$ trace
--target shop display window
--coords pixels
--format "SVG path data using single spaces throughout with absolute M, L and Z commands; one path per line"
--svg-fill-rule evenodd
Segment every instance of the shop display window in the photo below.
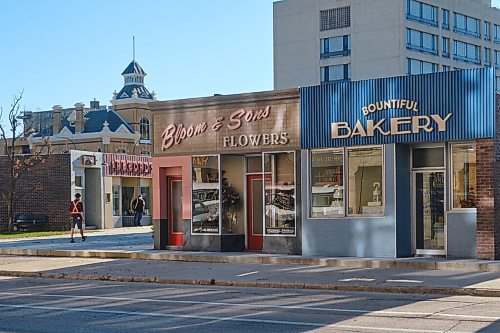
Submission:
M 245 218 L 244 207 L 244 179 L 242 175 L 244 172 L 244 159 L 242 156 L 230 155 L 221 155 L 221 211 L 222 233 L 225 234 L 244 234 L 244 222 Z
M 140 192 L 142 195 L 143 199 L 145 202 L 145 215 L 150 215 L 150 207 L 151 209 L 150 202 L 150 187 L 145 187 L 141 186 L 140 188 Z
M 219 208 L 220 204 L 219 197 L 220 182 L 219 173 L 219 156 L 193 156 L 192 161 L 192 233 L 197 234 L 219 234 L 220 220 Z
M 373 148 L 347 149 L 348 159 L 348 215 L 383 215 L 384 211 L 383 178 L 383 152 L 381 147 L 371 147 Z
M 474 143 L 467 145 L 452 145 L 452 167 L 453 187 L 452 192 L 453 207 L 454 209 L 461 208 L 476 208 L 476 191 L 477 187 L 476 180 L 476 151 Z
M 113 216 L 120 216 L 120 186 L 116 185 L 114 185 L 112 186 L 113 198 Z
M 296 220 L 295 201 L 296 186 L 295 185 L 295 156 L 294 152 L 284 152 L 280 153 L 264 153 L 264 168 L 265 214 L 265 235 L 295 235 Z
M 335 150 L 319 150 L 311 152 L 311 217 L 338 217 L 344 215 L 344 206 L 343 165 L 343 149 L 337 149 Z

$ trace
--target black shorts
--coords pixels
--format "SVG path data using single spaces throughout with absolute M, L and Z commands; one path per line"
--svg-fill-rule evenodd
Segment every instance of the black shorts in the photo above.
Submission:
M 82 228 L 82 217 L 80 216 L 73 216 L 71 220 L 71 228 L 75 228 L 75 226 L 76 224 L 81 231 Z

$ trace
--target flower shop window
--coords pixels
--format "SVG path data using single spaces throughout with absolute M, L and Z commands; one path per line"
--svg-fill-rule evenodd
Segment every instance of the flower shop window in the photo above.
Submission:
M 219 156 L 192 156 L 192 234 L 219 234 L 219 211 L 220 207 L 219 194 L 220 185 L 219 178 Z
M 476 191 L 477 187 L 476 180 L 476 149 L 475 144 L 456 145 L 452 145 L 452 176 L 453 180 L 452 197 L 453 209 L 476 208 Z
M 295 152 L 278 152 L 276 153 L 264 153 L 264 176 L 265 180 L 264 184 L 265 200 L 265 235 L 285 235 L 294 236 L 296 233 L 296 218 L 295 201 L 296 197 L 295 172 Z
M 245 183 L 244 185 L 245 175 L 244 166 L 245 160 L 243 156 L 231 155 L 221 155 L 221 212 L 222 234 L 244 234 L 244 223 L 245 219 L 244 204 Z

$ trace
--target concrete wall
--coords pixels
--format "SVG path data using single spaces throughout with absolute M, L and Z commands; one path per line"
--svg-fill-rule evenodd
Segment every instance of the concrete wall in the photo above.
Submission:
M 308 152 L 304 150 L 301 154 L 302 158 L 301 166 L 303 171 L 302 180 L 302 255 L 309 255 L 365 257 L 396 257 L 395 179 L 395 154 L 394 145 L 385 145 L 385 176 L 385 217 L 351 217 L 332 219 L 311 219 L 309 213 L 310 189 Z
M 382 0 L 307 0 L 286 0 L 274 2 L 273 24 L 274 85 L 275 89 L 281 89 L 320 84 L 320 67 L 351 63 L 351 80 L 356 80 L 403 75 L 407 74 L 407 58 L 410 58 L 463 69 L 487 65 L 481 63 L 480 65 L 454 60 L 452 54 L 450 58 L 442 57 L 442 36 L 481 46 L 481 59 L 483 59 L 483 48 L 488 47 L 492 50 L 500 50 L 500 45 L 493 42 L 493 30 L 491 41 L 467 36 L 453 32 L 454 11 L 480 19 L 482 32 L 482 21 L 499 24 L 500 20 L 500 11 L 492 8 L 481 1 L 457 0 L 427 0 L 425 3 L 437 6 L 438 28 L 406 19 L 406 1 Z M 431 33 L 438 36 L 438 56 L 406 49 L 406 27 L 420 31 Z M 351 14 L 351 27 L 320 32 L 320 10 L 350 6 Z M 351 35 L 351 55 L 320 60 L 320 39 L 343 35 Z M 442 18 L 441 7 L 450 10 L 450 30 L 441 29 Z M 450 44 L 450 53 L 453 54 L 453 43 Z M 494 51 L 491 57 L 494 66 Z M 500 76 L 499 70 L 496 76 Z M 438 71 L 442 70 L 439 65 Z

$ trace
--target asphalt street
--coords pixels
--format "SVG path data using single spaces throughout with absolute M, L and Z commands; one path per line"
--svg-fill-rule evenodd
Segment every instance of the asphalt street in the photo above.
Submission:
M 200 286 L 181 286 L 135 283 L 115 283 L 95 281 L 58 280 L 50 279 L 2 278 L 0 282 L 0 332 L 157 332 L 164 331 L 187 332 L 380 332 L 500 332 L 500 299 L 463 296 L 448 297 L 370 293 L 351 293 L 341 292 Z

